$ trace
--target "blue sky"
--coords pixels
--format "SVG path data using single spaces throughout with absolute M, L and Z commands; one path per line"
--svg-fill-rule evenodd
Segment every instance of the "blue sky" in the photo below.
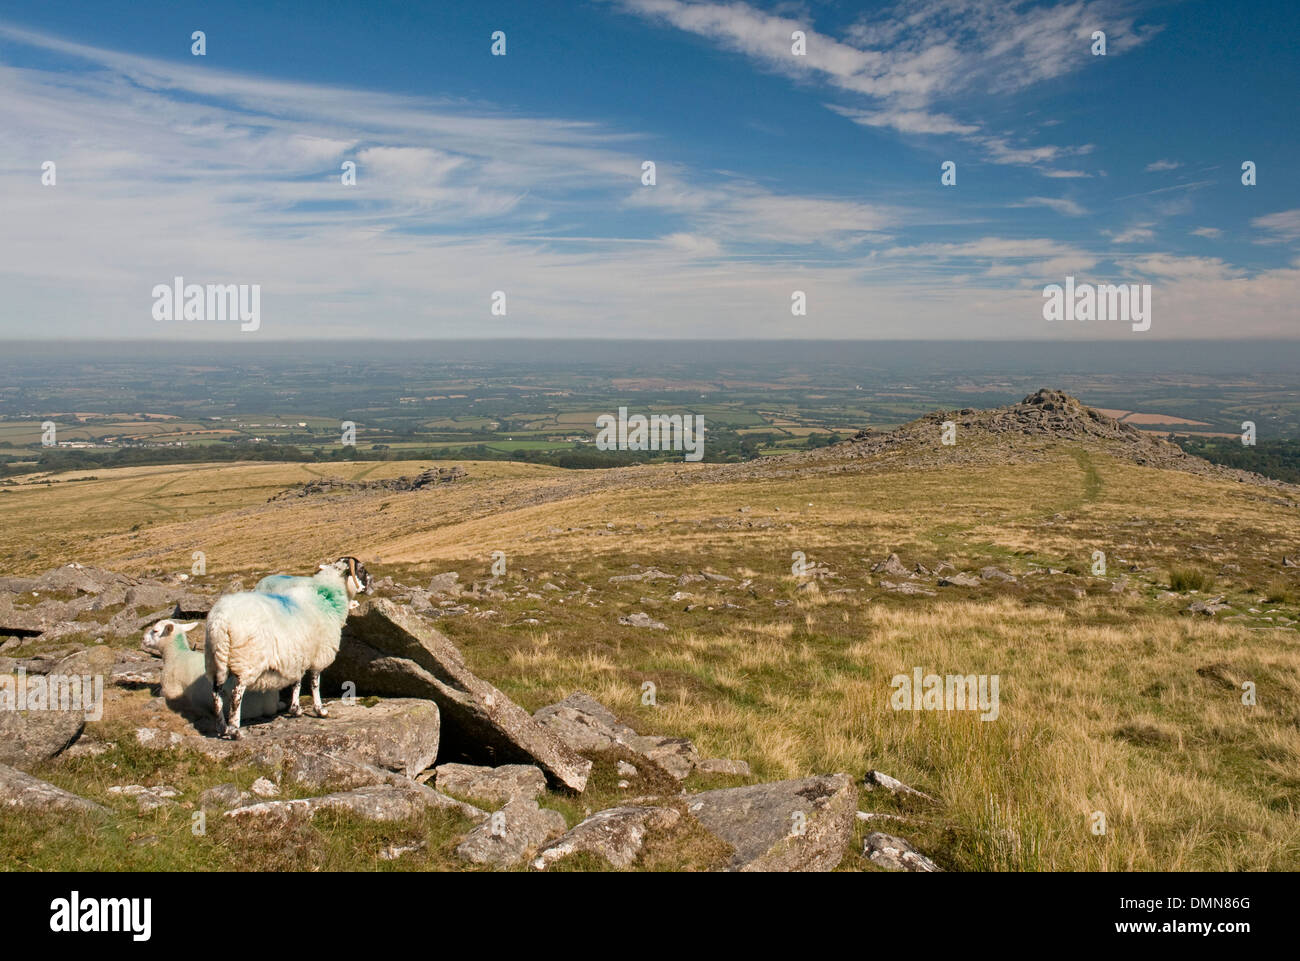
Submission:
M 1300 299 L 1300 134 L 1294 98 L 1300 86 L 1300 16 L 1294 4 L 1076 2 L 700 3 L 675 0 L 445 4 L 136 3 L 108 14 L 99 4 L 49 2 L 0 12 L 0 212 L 0 337 L 295 338 L 519 337 L 1166 338 L 1297 337 Z M 1125 322 L 1044 322 L 1041 290 L 1070 274 L 1080 282 L 1152 284 L 1153 328 L 1138 335 Z M 260 283 L 263 324 L 254 335 L 222 321 L 154 321 L 150 290 L 179 274 L 192 283 Z M 791 291 L 807 293 L 807 317 L 790 315 Z M 506 32 L 506 57 L 490 55 L 492 31 Z M 340 164 L 357 163 L 356 187 L 340 184 Z M 1093 30 L 1107 32 L 1107 56 L 1091 54 Z M 1241 185 L 1242 161 L 1257 164 L 1257 186 Z M 206 56 L 190 54 L 192 31 L 206 32 Z M 939 184 L 943 161 L 956 163 L 956 186 Z M 791 55 L 792 31 L 805 32 L 807 56 Z M 641 185 L 642 161 L 656 162 L 656 185 Z M 506 316 L 488 311 L 495 290 L 506 292 Z M 57 163 L 57 185 L 41 185 L 43 162 Z

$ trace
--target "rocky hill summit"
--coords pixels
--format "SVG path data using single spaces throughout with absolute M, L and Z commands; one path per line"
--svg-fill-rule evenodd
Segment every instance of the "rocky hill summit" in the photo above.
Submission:
M 1223 467 L 1187 453 L 1169 440 L 1118 421 L 1062 391 L 1044 387 L 1011 405 L 984 410 L 970 408 L 936 411 L 884 434 L 865 429 L 843 443 L 822 450 L 793 456 L 806 458 L 831 456 L 848 459 L 882 458 L 888 461 L 906 452 L 917 460 L 919 465 L 949 463 L 993 463 L 1005 457 L 1031 459 L 1050 441 L 1094 447 L 1142 466 L 1176 470 L 1291 490 L 1295 487 L 1251 472 Z M 944 423 L 956 424 L 955 444 L 944 446 L 941 439 Z

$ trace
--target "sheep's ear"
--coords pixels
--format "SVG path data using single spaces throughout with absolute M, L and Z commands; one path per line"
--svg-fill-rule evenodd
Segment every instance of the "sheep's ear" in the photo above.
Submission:
M 170 636 L 177 626 L 173 621 L 165 620 L 154 626 L 161 628 L 160 632 L 161 636 Z
M 175 626 L 178 631 L 182 633 L 187 633 L 195 628 L 198 624 L 198 621 L 181 624 L 176 624 Z

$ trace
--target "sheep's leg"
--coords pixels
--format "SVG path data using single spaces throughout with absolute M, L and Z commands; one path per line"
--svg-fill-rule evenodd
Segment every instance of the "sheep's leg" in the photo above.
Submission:
M 293 684 L 292 691 L 289 701 L 287 713 L 290 716 L 296 717 L 302 715 L 303 712 L 299 702 L 302 679 L 300 676 Z
M 240 729 L 242 700 L 247 689 L 247 685 L 236 676 L 231 694 L 230 717 L 227 727 L 227 737 L 236 740 L 241 738 L 242 733 Z
M 320 672 L 311 672 L 311 687 L 314 707 L 318 717 L 328 717 L 329 715 L 323 704 L 320 693 Z
M 218 737 L 224 736 L 227 728 L 225 712 L 225 708 L 221 694 L 221 688 L 217 685 L 212 686 L 213 707 L 217 722 L 217 731 Z

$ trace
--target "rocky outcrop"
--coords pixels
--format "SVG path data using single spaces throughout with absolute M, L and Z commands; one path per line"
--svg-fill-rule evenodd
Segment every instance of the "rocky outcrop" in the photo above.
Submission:
M 591 764 L 491 684 L 477 677 L 466 666 L 459 650 L 427 621 L 382 598 L 363 605 L 348 621 L 338 657 L 324 675 L 327 686 L 337 690 L 343 682 L 352 681 L 358 693 L 424 698 L 434 701 L 443 713 L 443 758 L 485 762 L 495 765 L 511 763 L 536 764 L 555 785 L 579 792 L 585 787 Z
M 464 468 L 456 466 L 445 468 L 430 468 L 413 477 L 403 477 L 379 480 L 354 482 L 333 478 L 311 481 L 272 496 L 268 502 L 336 493 L 352 493 L 368 491 L 405 492 L 418 491 L 463 479 L 467 475 Z

